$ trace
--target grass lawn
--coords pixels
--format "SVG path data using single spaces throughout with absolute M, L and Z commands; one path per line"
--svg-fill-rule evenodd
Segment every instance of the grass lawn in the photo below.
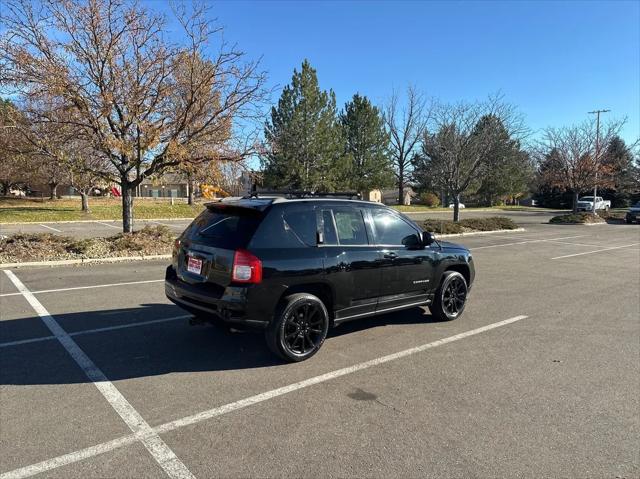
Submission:
M 85 220 L 122 220 L 122 209 L 120 200 L 113 198 L 89 198 L 90 213 L 82 213 L 80 199 L 41 200 L 36 198 L 0 198 L 0 223 L 23 222 L 41 222 Z M 179 200 L 172 206 L 168 200 L 161 200 L 134 198 L 134 218 L 145 219 L 195 217 L 204 208 L 202 203 L 191 206 Z

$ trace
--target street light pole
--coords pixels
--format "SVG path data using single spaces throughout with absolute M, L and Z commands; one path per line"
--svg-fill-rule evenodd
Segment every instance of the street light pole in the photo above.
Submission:
M 596 114 L 596 135 L 595 156 L 594 163 L 595 173 L 594 190 L 593 194 L 592 211 L 595 216 L 596 213 L 596 200 L 597 190 L 598 172 L 599 150 L 599 140 L 600 118 L 601 113 L 611 112 L 607 109 L 602 109 L 589 112 L 587 113 L 591 114 Z

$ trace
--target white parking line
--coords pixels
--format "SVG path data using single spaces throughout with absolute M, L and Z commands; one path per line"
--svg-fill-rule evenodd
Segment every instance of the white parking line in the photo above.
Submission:
M 520 321 L 529 316 L 521 315 L 418 346 L 395 353 L 340 369 L 259 394 L 157 426 L 152 431 L 156 434 L 164 433 L 197 423 L 235 411 L 324 382 L 389 362 L 472 336 Z M 125 436 L 77 451 L 63 455 L 28 466 L 10 471 L 0 475 L 0 479 L 19 479 L 52 470 L 59 467 L 80 461 L 112 450 L 126 446 L 144 438 L 140 433 Z
M 136 436 L 141 434 L 140 440 L 152 456 L 169 476 L 173 478 L 195 478 L 175 454 L 103 373 L 70 336 L 48 312 L 32 293 L 28 290 L 12 271 L 5 270 L 6 274 L 15 286 L 23 295 L 45 324 L 91 381 Z
M 150 223 L 169 227 L 179 229 L 184 229 L 185 227 L 181 225 L 177 225 L 164 223 L 156 221 L 147 221 Z
M 587 236 L 585 235 L 576 235 L 572 236 L 556 238 L 544 239 L 527 240 L 519 242 L 506 243 L 494 245 L 490 245 L 468 248 L 473 251 L 480 249 L 493 248 L 516 245 L 541 242 L 548 242 L 558 240 L 577 238 Z
M 143 284 L 160 282 L 164 282 L 164 279 L 159 279 L 155 280 L 147 280 L 127 282 L 104 284 L 83 286 L 43 290 L 31 291 L 31 294 L 35 294 L 52 293 L 69 291 L 98 288 L 113 287 L 127 285 Z M 0 294 L 0 297 L 3 297 L 20 295 L 23 293 L 17 292 L 12 293 L 8 293 Z
M 98 221 L 92 221 L 95 223 L 112 228 L 120 230 L 121 229 L 122 229 L 121 227 L 112 225 L 110 224 Z
M 551 258 L 552 260 L 565 258 L 584 255 L 597 253 L 607 251 L 630 247 L 635 246 L 640 244 L 640 243 L 635 243 L 626 245 L 619 246 L 606 248 L 592 251 L 584 252 L 573 254 L 565 255 Z
M 68 333 L 72 337 L 95 333 L 104 332 L 135 327 L 161 323 L 185 319 L 192 317 L 192 315 L 181 315 L 172 317 L 129 323 L 124 324 L 84 330 Z M 42 337 L 18 340 L 0 343 L 0 348 L 39 342 L 55 339 L 55 336 L 44 336 Z
M 48 226 L 44 224 L 37 224 L 40 226 L 56 232 L 60 232 L 61 233 L 62 231 L 58 229 Z

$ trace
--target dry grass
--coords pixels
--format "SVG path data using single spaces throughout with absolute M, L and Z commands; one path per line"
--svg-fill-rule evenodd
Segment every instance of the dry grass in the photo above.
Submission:
M 475 218 L 463 219 L 456 223 L 450 220 L 444 220 L 428 219 L 423 222 L 423 228 L 427 231 L 442 234 L 454 234 L 474 232 L 517 229 L 518 225 L 508 218 L 497 216 L 498 217 L 480 218 Z
M 89 200 L 90 213 L 82 213 L 80 199 L 41 200 L 36 198 L 18 198 L 0 197 L 0 223 L 21 222 L 40 222 L 63 221 L 92 220 L 118 220 L 122 218 L 122 208 L 120 199 L 93 197 Z M 191 218 L 197 216 L 203 209 L 203 204 L 189 205 L 183 200 L 176 200 L 174 206 L 166 199 L 134 198 L 134 218 L 143 219 L 178 218 L 186 217 Z
M 555 224 L 592 224 L 603 223 L 606 221 L 599 216 L 591 213 L 572 213 L 572 214 L 556 216 L 550 219 L 549 222 Z
M 146 226 L 142 229 L 133 233 L 121 233 L 110 237 L 81 239 L 44 233 L 40 234 L 18 234 L 0 239 L 0 263 L 9 263 L 31 261 L 48 261 L 74 259 L 119 257 L 128 256 L 141 256 L 171 253 L 173 243 L 175 235 L 167 226 Z

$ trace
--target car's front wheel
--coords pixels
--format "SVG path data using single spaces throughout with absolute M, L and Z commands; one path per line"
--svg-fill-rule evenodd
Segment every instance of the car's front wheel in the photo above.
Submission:
M 327 335 L 329 326 L 329 315 L 323 302 L 315 296 L 307 293 L 297 293 L 284 298 L 266 332 L 266 338 L 267 344 L 272 351 L 285 360 L 292 362 L 304 361 L 314 355 L 321 347 Z
M 456 271 L 446 271 L 443 276 L 440 286 L 436 294 L 432 305 L 430 308 L 432 315 L 441 321 L 449 321 L 455 319 L 461 315 L 465 308 L 468 291 L 467 283 L 463 275 Z

